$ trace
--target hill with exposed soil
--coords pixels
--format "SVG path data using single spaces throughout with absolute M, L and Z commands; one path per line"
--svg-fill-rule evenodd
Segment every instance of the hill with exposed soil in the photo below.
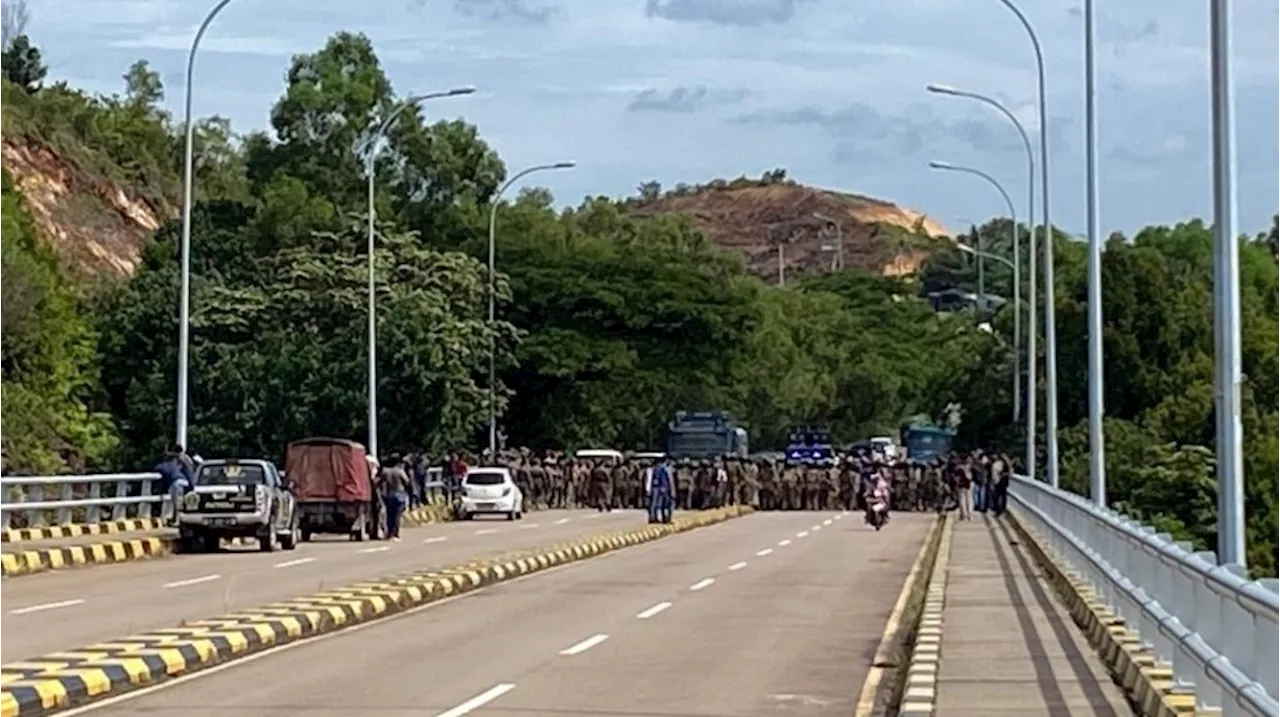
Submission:
M 831 270 L 840 258 L 839 239 L 843 240 L 843 265 L 889 276 L 915 273 L 931 251 L 950 238 L 951 232 L 925 215 L 887 201 L 800 184 L 786 178 L 783 170 L 774 170 L 757 179 L 716 180 L 699 186 L 679 185 L 665 193 L 654 183 L 642 186 L 640 196 L 630 201 L 635 214 L 642 216 L 677 212 L 691 217 L 719 247 L 744 255 L 755 273 L 772 282 L 778 281 L 780 257 L 788 278 L 798 273 Z M 832 223 L 840 224 L 838 234 Z

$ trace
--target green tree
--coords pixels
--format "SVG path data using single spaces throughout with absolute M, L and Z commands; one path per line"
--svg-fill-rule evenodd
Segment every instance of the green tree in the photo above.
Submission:
M 34 93 L 39 91 L 47 74 L 47 68 L 44 64 L 40 50 L 31 43 L 28 35 L 22 34 L 13 38 L 12 42 L 6 44 L 4 51 L 0 55 L 0 62 L 5 79 L 29 93 Z

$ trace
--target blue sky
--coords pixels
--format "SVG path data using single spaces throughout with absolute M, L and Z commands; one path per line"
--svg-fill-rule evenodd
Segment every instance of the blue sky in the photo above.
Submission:
M 1005 212 L 998 193 L 974 178 L 926 169 L 933 158 L 978 167 L 1000 178 L 1025 212 L 1025 161 L 1012 127 L 993 111 L 967 100 L 931 96 L 922 89 L 931 81 L 993 95 L 1009 105 L 1032 132 L 1037 132 L 1033 51 L 1015 18 L 996 0 L 379 0 L 234 0 L 210 28 L 197 63 L 196 112 L 228 116 L 239 131 L 265 127 L 292 54 L 314 51 L 339 29 L 368 33 L 401 95 L 471 84 L 481 89 L 473 96 L 429 104 L 428 115 L 464 118 L 476 125 L 512 168 L 573 158 L 576 170 L 540 175 L 562 204 L 575 204 L 588 194 L 629 195 L 643 181 L 696 182 L 783 167 L 799 181 L 894 200 L 952 227 Z M 1211 214 L 1207 3 L 1132 0 L 1100 3 L 1101 220 L 1105 232 Z M 171 108 L 180 108 L 186 47 L 212 0 L 31 0 L 28 32 L 46 53 L 52 76 L 94 91 L 119 92 L 127 65 L 144 57 L 163 74 Z M 1240 230 L 1252 233 L 1268 226 L 1280 194 L 1277 40 L 1278 13 L 1276 0 L 1234 0 Z M 1079 0 L 1021 0 L 1042 39 L 1047 57 L 1054 223 L 1072 232 L 1084 231 L 1082 19 Z

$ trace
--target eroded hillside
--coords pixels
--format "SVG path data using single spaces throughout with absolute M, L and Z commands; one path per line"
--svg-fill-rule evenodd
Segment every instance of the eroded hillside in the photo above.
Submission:
M 827 218 L 840 224 L 843 236 L 845 265 L 884 275 L 914 274 L 931 251 L 951 234 L 946 228 L 922 214 L 882 200 L 802 185 L 787 179 L 776 170 L 761 179 L 716 180 L 693 188 L 683 184 L 663 194 L 653 183 L 642 187 L 641 197 L 633 201 L 634 213 L 645 215 L 674 212 L 691 216 L 719 247 L 744 254 L 756 275 L 776 281 L 780 254 L 789 276 L 799 271 L 828 271 L 835 264 L 837 233 Z

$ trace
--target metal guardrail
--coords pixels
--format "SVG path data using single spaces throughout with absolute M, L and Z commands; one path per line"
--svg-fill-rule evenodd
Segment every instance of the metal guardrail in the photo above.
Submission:
M 30 527 L 77 522 L 95 523 L 104 520 L 116 520 L 151 514 L 154 509 L 149 506 L 167 502 L 167 496 L 153 494 L 152 485 L 161 477 L 156 473 L 115 474 L 13 477 L 0 477 L 0 528 Z M 14 526 L 14 520 L 20 514 L 25 520 L 24 526 Z
M 1277 717 L 1280 713 L 1277 699 L 1280 670 L 1277 653 L 1279 599 L 1277 580 L 1249 580 L 1239 565 L 1216 565 L 1213 552 L 1201 551 L 1109 509 L 1101 509 L 1084 498 L 1017 475 L 1010 484 L 1011 507 L 1041 536 L 1046 550 L 1063 561 L 1093 588 L 1097 596 L 1138 633 L 1143 645 L 1151 649 L 1158 659 L 1172 666 L 1177 690 L 1195 694 L 1198 710 L 1220 708 L 1223 717 Z
M 0 529 L 62 525 L 77 522 L 91 523 L 152 515 L 155 509 L 150 506 L 161 505 L 161 515 L 170 501 L 170 496 L 152 493 L 153 484 L 161 478 L 158 473 L 113 474 L 12 477 L 0 477 Z M 424 486 L 426 499 L 453 499 L 457 486 L 441 478 L 438 470 L 430 474 Z M 23 519 L 20 525 L 14 524 L 19 516 Z

